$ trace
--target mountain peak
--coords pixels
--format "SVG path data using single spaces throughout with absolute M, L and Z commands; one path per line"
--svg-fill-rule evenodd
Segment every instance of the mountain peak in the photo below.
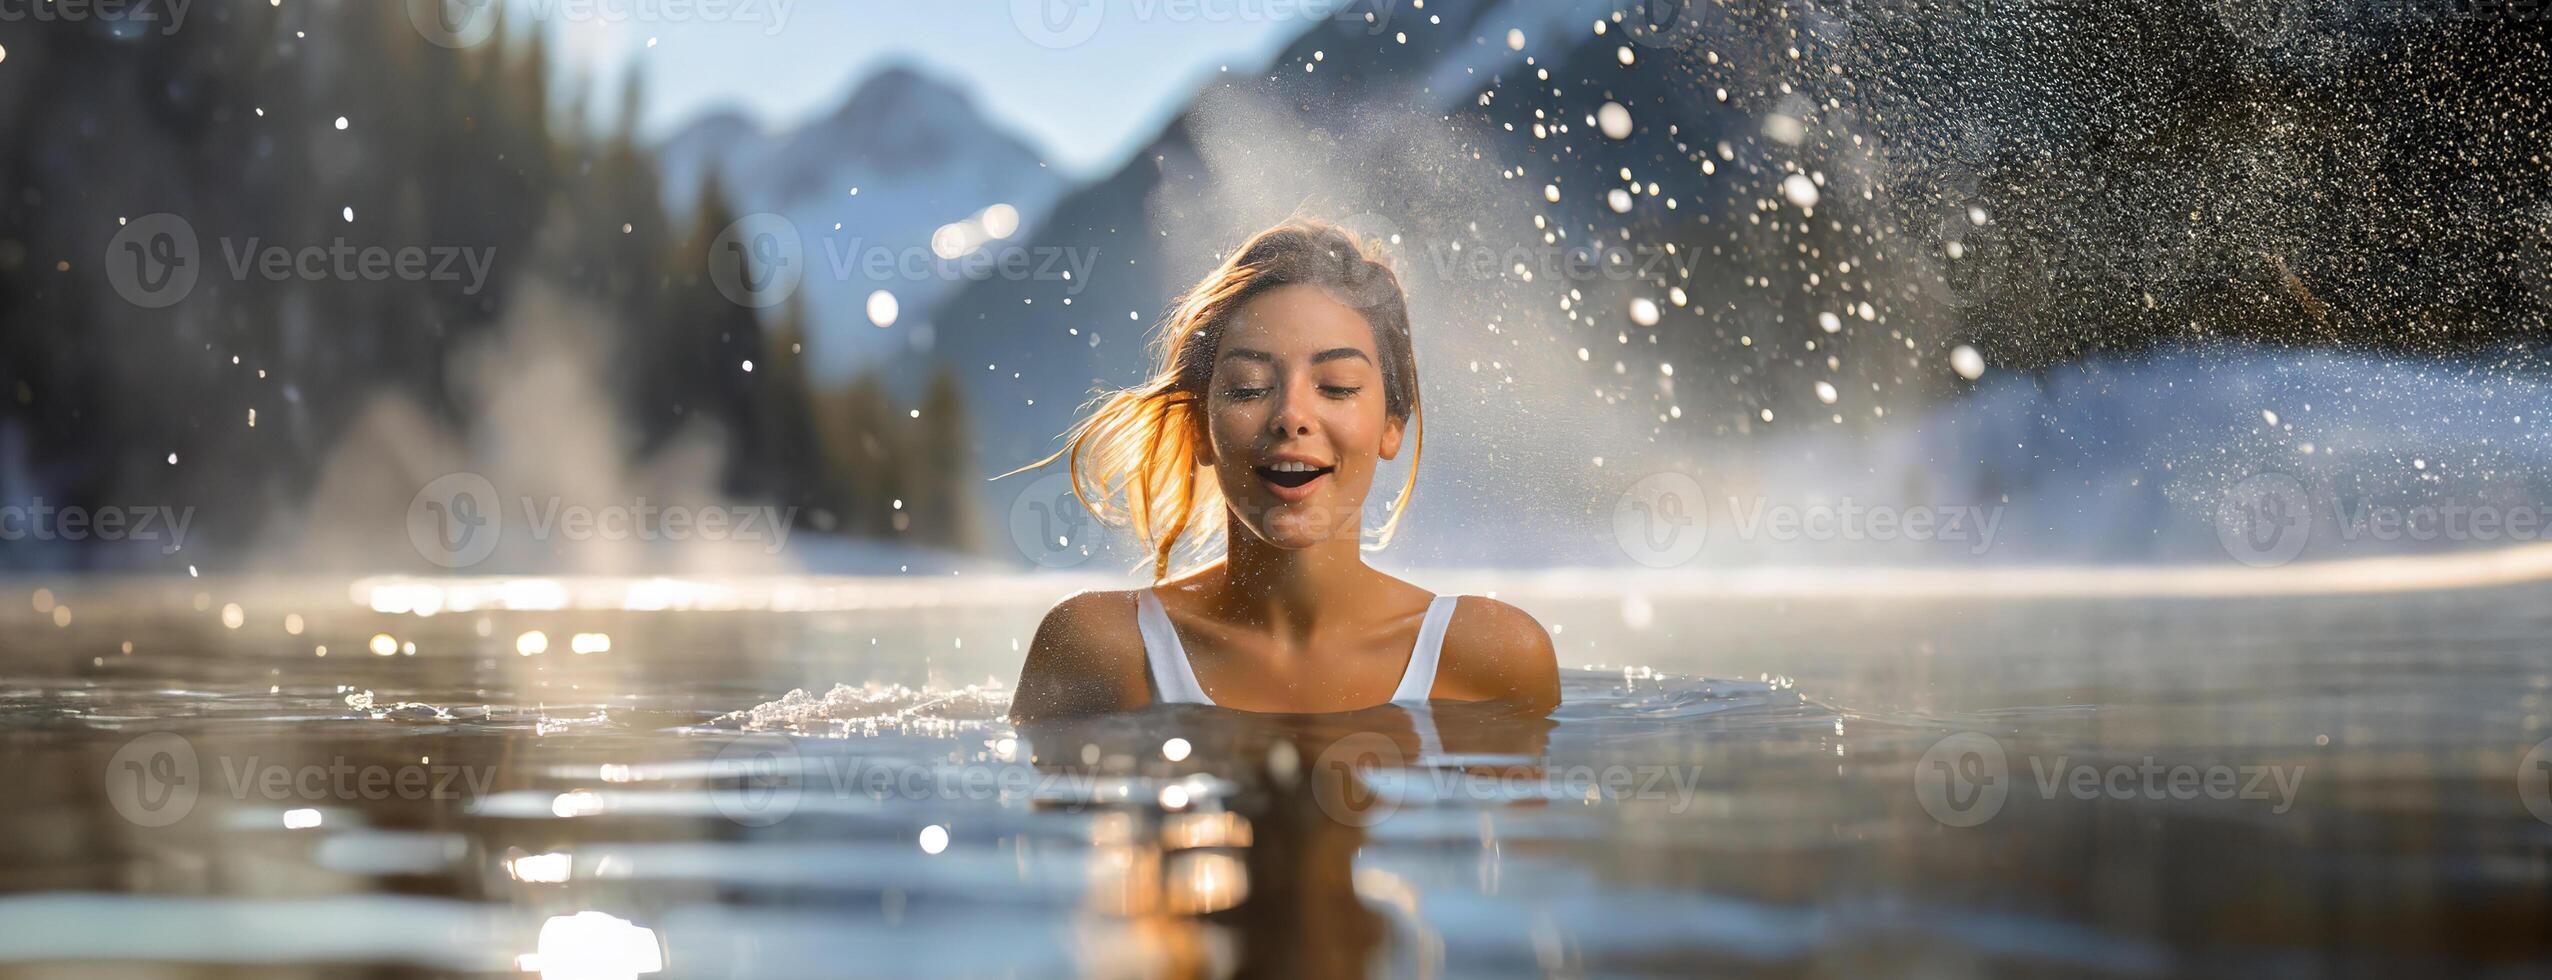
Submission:
M 874 125 L 901 117 L 940 116 L 972 117 L 978 114 L 972 95 L 955 85 L 908 62 L 890 62 L 863 80 L 835 114 L 835 123 Z

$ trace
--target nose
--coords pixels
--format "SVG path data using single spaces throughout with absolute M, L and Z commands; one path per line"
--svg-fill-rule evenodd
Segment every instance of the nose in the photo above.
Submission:
M 1300 436 L 1309 434 L 1311 430 L 1310 393 L 1300 384 L 1280 385 L 1277 404 L 1270 418 L 1271 431 L 1280 437 L 1289 435 Z

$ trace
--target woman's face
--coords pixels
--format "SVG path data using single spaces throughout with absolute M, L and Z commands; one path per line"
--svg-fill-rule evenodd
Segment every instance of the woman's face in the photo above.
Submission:
M 1267 291 L 1242 306 L 1222 338 L 1205 403 L 1212 465 L 1230 508 L 1243 524 L 1268 543 L 1287 550 L 1308 547 L 1359 527 L 1357 519 L 1380 461 L 1397 457 L 1404 425 L 1386 418 L 1386 398 L 1373 331 L 1363 316 L 1315 285 L 1291 284 Z

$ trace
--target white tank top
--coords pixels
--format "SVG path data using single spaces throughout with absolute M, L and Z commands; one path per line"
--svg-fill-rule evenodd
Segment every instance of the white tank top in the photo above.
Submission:
M 1170 619 L 1153 589 L 1148 588 L 1138 591 L 1138 621 L 1158 701 L 1168 703 L 1215 704 L 1201 687 Z M 1439 595 L 1431 599 L 1408 665 L 1390 701 L 1396 704 L 1424 704 L 1429 698 L 1439 665 L 1443 637 L 1459 596 Z
M 1459 596 L 1439 595 L 1431 599 L 1408 665 L 1390 701 L 1409 713 L 1419 744 L 1420 758 L 1411 762 L 1426 764 L 1444 757 L 1444 748 L 1427 704 L 1440 663 L 1442 641 Z M 1203 691 L 1171 621 L 1153 589 L 1138 590 L 1138 622 L 1158 702 L 1214 705 L 1212 699 Z

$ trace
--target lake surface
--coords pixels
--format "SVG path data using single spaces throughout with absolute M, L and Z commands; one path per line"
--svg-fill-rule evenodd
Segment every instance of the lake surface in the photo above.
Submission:
M 1451 706 L 1300 718 L 1181 708 L 1020 732 L 1000 720 L 1023 643 L 1047 604 L 1078 585 L 1057 580 L 390 580 L 362 582 L 62 579 L 0 585 L 0 759 L 12 800 L 0 814 L 0 971 L 28 975 L 1052 976 L 1317 975 L 2541 975 L 2552 968 L 2552 622 L 2539 587 L 2225 599 L 1865 593 L 1732 596 L 1586 576 L 1501 593 L 1553 626 L 1568 673 L 1565 706 L 1546 723 Z

